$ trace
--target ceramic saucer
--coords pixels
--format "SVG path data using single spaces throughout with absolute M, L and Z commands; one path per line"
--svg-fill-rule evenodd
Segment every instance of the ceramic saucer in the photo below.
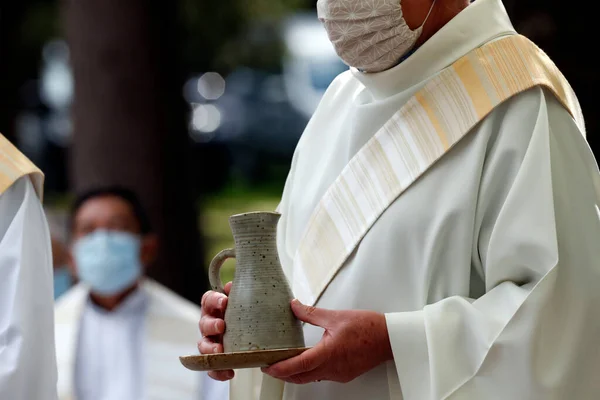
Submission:
M 264 350 L 213 354 L 182 356 L 180 359 L 182 365 L 188 369 L 195 371 L 212 371 L 234 369 L 256 368 L 265 367 L 286 359 L 294 357 L 309 349 L 310 348 L 292 348 L 288 349 Z

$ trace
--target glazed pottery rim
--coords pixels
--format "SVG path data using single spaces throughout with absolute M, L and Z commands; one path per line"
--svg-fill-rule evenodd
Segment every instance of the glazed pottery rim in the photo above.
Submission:
M 252 212 L 248 212 L 237 214 L 230 216 L 230 219 L 237 219 L 249 216 L 263 215 L 276 216 L 281 216 L 281 213 L 276 212 L 272 211 L 254 211 Z

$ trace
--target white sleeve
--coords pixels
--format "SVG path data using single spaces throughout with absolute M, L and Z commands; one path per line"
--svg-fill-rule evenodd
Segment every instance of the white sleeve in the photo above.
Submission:
M 594 159 L 571 118 L 553 97 L 540 89 L 534 89 L 512 100 L 512 105 L 532 116 L 530 120 L 512 116 L 509 107 L 490 124 L 498 133 L 490 140 L 481 182 L 473 243 L 472 267 L 485 282 L 485 294 L 477 299 L 451 297 L 414 312 L 386 314 L 386 318 L 396 366 L 405 400 L 448 399 L 504 399 L 600 399 L 600 312 L 600 221 L 598 207 L 598 170 Z
M 51 258 L 50 238 L 44 211 L 28 176 L 16 181 L 7 191 L 0 195 L 0 398 L 15 400 L 55 400 L 57 396 L 57 373 L 55 353 L 53 308 L 53 276 Z

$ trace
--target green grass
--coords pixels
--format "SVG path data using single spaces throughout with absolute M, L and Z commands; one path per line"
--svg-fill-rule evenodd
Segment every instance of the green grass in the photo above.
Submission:
M 228 219 L 232 215 L 246 212 L 257 211 L 273 211 L 277 206 L 280 199 L 279 195 L 271 191 L 245 190 L 236 190 L 232 189 L 206 199 L 202 208 L 201 221 L 200 221 L 205 241 L 206 255 L 205 263 L 206 269 L 214 256 L 220 251 L 224 249 L 233 247 L 234 243 Z M 228 282 L 233 279 L 235 267 L 235 260 L 228 260 L 223 264 L 221 276 L 224 283 Z

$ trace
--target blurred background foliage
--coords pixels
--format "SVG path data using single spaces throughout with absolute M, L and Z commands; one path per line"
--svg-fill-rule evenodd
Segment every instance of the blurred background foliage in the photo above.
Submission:
M 310 7 L 312 2 L 300 0 L 223 0 L 216 2 L 189 0 L 181 0 L 180 17 L 185 30 L 184 61 L 190 68 L 202 71 L 210 70 L 229 71 L 240 65 L 269 70 L 279 70 L 284 50 L 281 42 L 276 34 L 280 20 L 293 11 Z

